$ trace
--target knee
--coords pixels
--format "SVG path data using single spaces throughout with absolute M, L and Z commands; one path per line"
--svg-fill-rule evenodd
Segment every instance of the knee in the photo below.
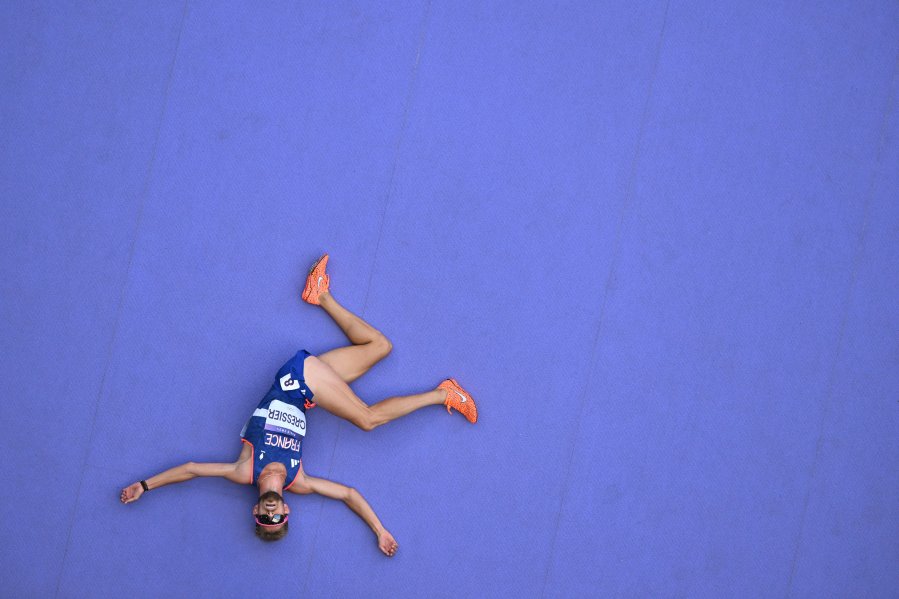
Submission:
M 365 414 L 353 420 L 353 423 L 360 429 L 367 432 L 374 430 L 379 424 L 374 413 L 369 409 Z
M 388 338 L 382 334 L 380 334 L 373 343 L 379 355 L 382 359 L 387 356 L 391 352 L 393 348 L 392 344 Z
M 354 422 L 357 427 L 363 431 L 367 432 L 371 432 L 377 426 L 373 422 L 365 420 Z

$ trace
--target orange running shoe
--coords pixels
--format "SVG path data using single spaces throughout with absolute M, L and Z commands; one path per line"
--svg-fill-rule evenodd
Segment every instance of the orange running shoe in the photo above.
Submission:
M 330 278 L 325 272 L 329 257 L 327 253 L 320 257 L 313 265 L 309 272 L 304 289 L 302 293 L 302 299 L 308 303 L 315 305 L 320 305 L 319 297 L 321 293 L 329 291 Z
M 441 383 L 437 389 L 446 389 L 446 398 L 444 404 L 447 408 L 448 414 L 454 409 L 462 414 L 470 423 L 476 423 L 478 417 L 476 404 L 470 394 L 461 387 L 456 380 L 452 378 L 448 378 Z

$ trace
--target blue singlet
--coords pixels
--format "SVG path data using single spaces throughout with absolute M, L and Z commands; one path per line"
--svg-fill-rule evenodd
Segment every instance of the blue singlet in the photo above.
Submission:
M 241 433 L 242 441 L 253 447 L 253 471 L 251 483 L 255 484 L 263 468 L 270 463 L 278 462 L 286 466 L 287 472 L 285 490 L 292 485 L 300 469 L 302 450 L 302 442 L 306 432 L 305 404 L 307 400 L 312 400 L 313 394 L 305 382 L 303 375 L 303 365 L 305 358 L 312 354 L 304 350 L 299 350 L 295 356 L 281 367 L 271 388 L 254 411 Z

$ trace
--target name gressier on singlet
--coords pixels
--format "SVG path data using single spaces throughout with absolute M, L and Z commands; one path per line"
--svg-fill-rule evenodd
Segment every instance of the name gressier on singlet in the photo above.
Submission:
M 306 424 L 305 414 L 296 406 L 277 400 L 273 400 L 267 408 L 257 408 L 254 412 L 252 416 L 266 418 L 265 430 L 272 430 L 280 432 L 291 432 L 298 435 L 305 436 Z

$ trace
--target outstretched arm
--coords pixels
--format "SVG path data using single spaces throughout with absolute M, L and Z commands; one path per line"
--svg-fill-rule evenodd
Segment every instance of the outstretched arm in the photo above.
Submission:
M 398 546 L 393 536 L 385 529 L 372 508 L 361 494 L 356 489 L 331 481 L 321 478 L 305 475 L 287 490 L 300 494 L 316 493 L 326 497 L 341 500 L 367 524 L 377 536 L 379 547 L 384 554 L 391 557 L 396 553 Z
M 238 463 L 201 463 L 189 462 L 155 475 L 145 480 L 149 490 L 170 484 L 181 482 L 198 477 L 223 477 L 234 482 L 242 482 L 238 475 Z M 140 482 L 135 482 L 122 490 L 120 500 L 124 503 L 130 503 L 140 498 L 144 491 Z

